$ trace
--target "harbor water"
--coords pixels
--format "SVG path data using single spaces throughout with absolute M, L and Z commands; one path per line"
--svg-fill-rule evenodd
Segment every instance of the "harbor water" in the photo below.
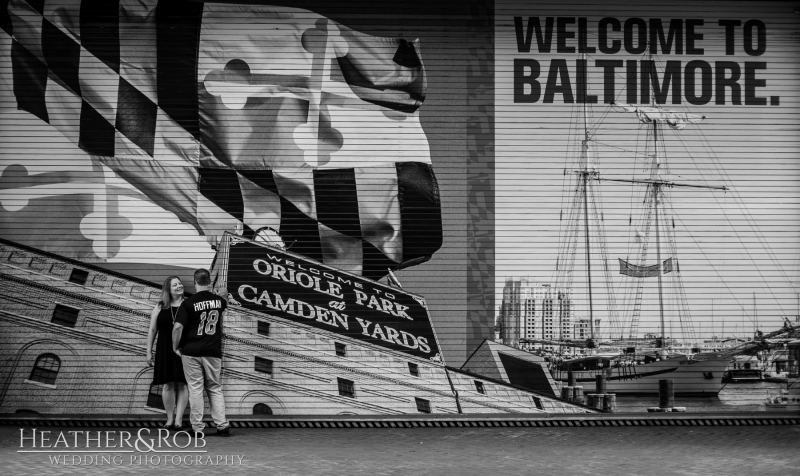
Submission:
M 750 383 L 730 383 L 725 385 L 717 397 L 675 397 L 675 406 L 686 407 L 686 412 L 734 412 L 738 411 L 749 412 L 766 410 L 765 401 L 768 397 L 780 394 L 781 384 L 773 382 L 762 381 Z M 617 395 L 617 412 L 647 412 L 647 407 L 659 407 L 659 395 L 643 396 L 635 396 Z

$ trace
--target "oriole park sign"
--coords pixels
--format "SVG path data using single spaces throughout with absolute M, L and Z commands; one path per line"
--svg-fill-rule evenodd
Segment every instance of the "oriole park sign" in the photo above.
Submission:
M 231 237 L 228 259 L 227 286 L 230 304 L 328 331 L 389 349 L 442 363 L 441 352 L 429 317 L 424 299 L 374 281 L 350 274 L 294 254 L 240 238 Z

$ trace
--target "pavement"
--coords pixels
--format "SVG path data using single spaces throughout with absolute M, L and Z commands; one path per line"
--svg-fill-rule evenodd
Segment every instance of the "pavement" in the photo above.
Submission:
M 192 474 L 219 470 L 268 475 L 390 475 L 394 474 L 469 475 L 475 474 L 622 475 L 800 475 L 800 425 L 766 425 L 762 426 L 705 426 L 501 428 L 233 428 L 231 438 L 215 437 L 210 429 L 204 438 L 190 441 L 186 434 L 171 432 L 167 438 L 159 440 L 156 429 L 143 429 L 137 440 L 137 428 L 92 428 L 36 427 L 37 437 L 35 449 L 31 439 L 33 427 L 0 426 L 0 471 L 8 475 L 127 474 L 148 471 Z M 120 442 L 122 431 L 129 431 L 132 449 Z M 131 452 L 94 453 L 98 448 L 108 451 L 124 450 Z M 85 433 L 65 433 L 69 431 L 91 431 L 88 442 Z M 48 438 L 44 443 L 49 449 L 42 449 L 41 436 Z M 53 453 L 56 447 L 67 453 Z

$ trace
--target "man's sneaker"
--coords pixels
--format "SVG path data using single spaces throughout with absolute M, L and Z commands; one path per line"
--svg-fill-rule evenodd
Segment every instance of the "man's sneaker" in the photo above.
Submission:
M 231 436 L 229 427 L 227 427 L 223 429 L 218 429 L 216 433 L 216 436 L 225 437 L 229 437 Z

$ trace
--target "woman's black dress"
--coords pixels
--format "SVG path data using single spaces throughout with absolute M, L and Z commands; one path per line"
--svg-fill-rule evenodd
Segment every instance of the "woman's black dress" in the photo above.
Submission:
M 162 309 L 157 316 L 157 340 L 155 353 L 154 374 L 153 385 L 157 385 L 174 382 L 179 382 L 186 383 L 186 379 L 184 373 L 181 358 L 173 352 L 172 345 L 173 313 L 177 314 L 178 307 Z

